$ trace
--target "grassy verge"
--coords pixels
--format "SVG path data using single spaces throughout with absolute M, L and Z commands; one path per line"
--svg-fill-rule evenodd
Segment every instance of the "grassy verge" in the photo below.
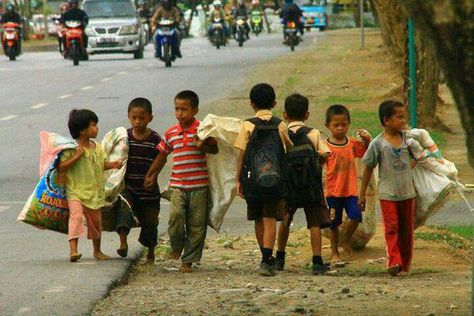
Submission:
M 434 230 L 430 231 L 425 231 L 415 232 L 415 238 L 424 240 L 428 241 L 432 241 L 445 243 L 455 249 L 464 249 L 466 250 L 471 248 L 472 240 L 474 236 L 474 228 L 471 226 L 429 226 Z

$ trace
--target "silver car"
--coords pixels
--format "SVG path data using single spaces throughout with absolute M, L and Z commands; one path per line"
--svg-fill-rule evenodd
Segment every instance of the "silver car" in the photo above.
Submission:
M 88 37 L 88 44 L 87 53 L 92 54 L 117 53 L 133 53 L 135 59 L 139 59 L 143 58 L 144 47 L 146 44 L 146 34 L 143 26 L 139 19 L 134 5 L 132 0 L 85 0 L 83 4 L 83 9 L 88 15 L 89 19 L 89 23 L 86 29 L 86 33 Z

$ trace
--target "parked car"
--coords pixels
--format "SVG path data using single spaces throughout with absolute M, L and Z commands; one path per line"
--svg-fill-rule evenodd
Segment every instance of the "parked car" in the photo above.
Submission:
M 139 59 L 143 58 L 144 47 L 146 44 L 146 33 L 142 24 L 137 14 L 133 0 L 85 0 L 83 4 L 83 8 L 89 16 L 89 24 L 86 29 L 86 33 L 88 36 L 88 46 L 87 50 L 88 54 L 123 53 L 133 53 L 135 59 Z
M 303 11 L 304 25 L 305 28 L 319 28 L 319 30 L 323 31 L 327 28 L 328 24 L 328 18 L 326 12 L 326 8 L 325 1 L 323 0 L 318 4 L 310 6 L 301 6 L 301 10 Z M 317 3 L 317 1 L 314 2 Z

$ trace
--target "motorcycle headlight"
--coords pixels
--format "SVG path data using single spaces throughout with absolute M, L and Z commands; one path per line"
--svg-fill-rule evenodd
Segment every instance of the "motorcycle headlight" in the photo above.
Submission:
M 137 24 L 132 24 L 134 25 L 129 25 L 122 27 L 121 32 L 120 30 L 120 35 L 132 35 L 137 34 L 139 29 Z

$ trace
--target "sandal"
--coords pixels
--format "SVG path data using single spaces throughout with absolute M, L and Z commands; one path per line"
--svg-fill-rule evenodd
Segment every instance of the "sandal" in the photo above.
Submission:
M 70 262 L 77 262 L 82 256 L 82 254 L 80 253 L 75 253 L 77 254 L 70 255 Z
M 128 247 L 124 248 L 120 248 L 116 250 L 118 251 L 116 251 L 119 256 L 123 257 L 127 257 L 128 253 Z

